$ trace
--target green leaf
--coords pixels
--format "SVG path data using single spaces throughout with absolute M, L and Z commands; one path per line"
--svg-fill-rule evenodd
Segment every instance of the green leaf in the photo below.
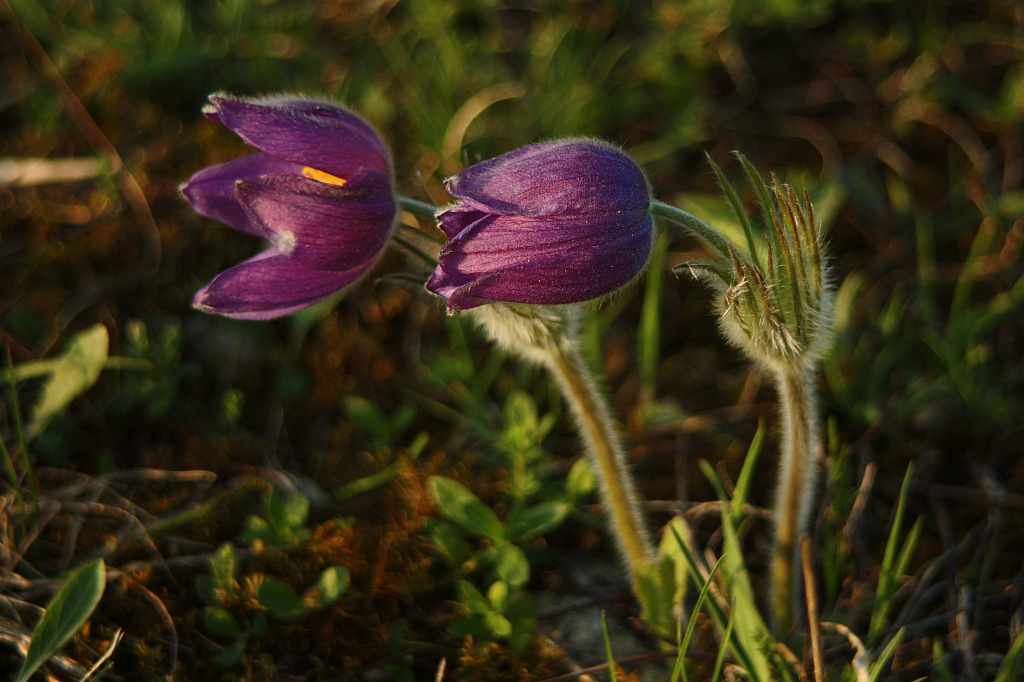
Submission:
M 510 539 L 518 541 L 531 540 L 545 534 L 561 525 L 572 509 L 569 503 L 556 500 L 548 500 L 523 510 L 509 521 L 507 535 Z
M 510 393 L 503 407 L 504 420 L 507 426 L 521 428 L 526 434 L 531 434 L 537 430 L 538 424 L 536 406 L 531 396 L 525 392 L 516 390 Z
M 433 476 L 428 479 L 428 489 L 433 500 L 445 517 L 468 532 L 498 542 L 504 538 L 504 528 L 496 514 L 463 485 L 449 478 L 438 476 Z
M 514 591 L 524 587 L 530 578 L 530 565 L 525 553 L 521 548 L 511 543 L 506 542 L 496 548 L 496 559 L 495 572 L 500 580 L 508 584 L 510 590 Z
M 594 490 L 596 484 L 593 470 L 587 458 L 581 457 L 572 466 L 566 478 L 565 485 L 565 494 L 572 503 L 577 504 L 586 496 Z
M 308 498 L 298 492 L 285 498 L 279 495 L 273 494 L 269 495 L 266 503 L 268 519 L 275 528 L 293 530 L 302 527 L 306 520 L 310 506 Z
M 665 637 L 673 637 L 679 627 L 674 598 L 677 591 L 676 579 L 676 566 L 674 557 L 661 555 L 655 560 L 644 560 L 633 566 L 635 577 L 633 585 L 642 608 L 642 616 L 652 629 Z
M 220 601 L 216 585 L 212 575 L 203 573 L 196 576 L 195 582 L 196 590 L 201 601 L 209 605 L 217 605 Z
M 30 438 L 42 431 L 50 420 L 61 411 L 76 397 L 94 385 L 98 378 L 107 358 L 109 347 L 109 337 L 105 326 L 97 323 L 73 337 L 62 355 L 56 359 L 49 378 L 45 384 L 32 421 L 27 431 Z
M 509 586 L 504 581 L 498 580 L 493 583 L 488 590 L 487 596 L 487 600 L 492 610 L 499 613 L 503 611 L 507 599 L 509 594 Z
M 26 682 L 41 665 L 61 650 L 86 622 L 102 597 L 106 585 L 105 565 L 103 559 L 97 559 L 71 573 L 61 589 L 48 606 L 34 631 L 20 673 L 14 682 Z
M 444 520 L 433 518 L 427 518 L 425 526 L 434 546 L 449 557 L 456 563 L 460 563 L 466 560 L 470 554 L 463 532 L 452 524 Z
M 252 619 L 251 623 L 245 634 L 246 637 L 261 637 L 266 635 L 269 630 L 269 626 L 266 617 L 261 613 L 257 613 Z
M 487 599 L 483 595 L 476 587 L 467 581 L 461 580 L 457 582 L 456 587 L 462 597 L 468 612 L 472 613 L 483 614 L 490 610 L 490 606 Z
M 235 579 L 237 570 L 237 556 L 234 545 L 229 542 L 224 542 L 218 548 L 210 559 L 210 566 L 216 588 L 232 593 L 236 583 Z
M 233 666 L 241 660 L 248 642 L 244 639 L 234 643 L 223 650 L 220 655 L 218 661 L 219 666 L 226 668 Z
M 307 613 L 309 609 L 295 589 L 283 581 L 273 578 L 265 578 L 257 589 L 256 597 L 260 604 L 266 608 L 271 615 L 283 620 L 291 620 L 299 617 Z
M 659 544 L 657 556 L 661 559 L 671 559 L 674 567 L 674 574 L 672 581 L 676 588 L 670 597 L 674 608 L 682 614 L 688 586 L 688 573 L 687 562 L 680 544 L 679 539 L 688 542 L 691 547 L 695 545 L 689 526 L 683 517 L 676 515 L 667 525 L 671 532 L 665 531 Z
M 521 590 L 511 596 L 505 606 L 504 615 L 511 624 L 512 632 L 509 638 L 509 646 L 515 652 L 522 652 L 531 641 L 531 636 L 536 627 L 537 620 L 534 605 L 528 594 Z
M 350 582 L 350 572 L 347 568 L 340 566 L 333 566 L 324 570 L 319 577 L 315 587 L 319 593 L 319 598 L 316 600 L 319 605 L 324 606 L 328 605 L 338 600 L 348 589 Z
M 202 616 L 204 626 L 209 633 L 215 636 L 226 637 L 238 635 L 241 631 L 237 621 L 232 614 L 223 608 L 215 606 L 208 606 L 203 609 Z
M 495 638 L 507 638 L 511 636 L 512 632 L 512 624 L 503 614 L 492 611 L 483 614 L 484 621 L 488 628 Z
M 451 625 L 448 630 L 448 634 L 453 637 L 460 640 L 467 636 L 471 636 L 475 639 L 488 639 L 493 637 L 493 633 L 488 624 L 484 615 L 480 613 L 472 613 L 460 619 Z

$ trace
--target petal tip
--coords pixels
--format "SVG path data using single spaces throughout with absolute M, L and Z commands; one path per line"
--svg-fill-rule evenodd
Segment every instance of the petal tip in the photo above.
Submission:
M 195 293 L 192 302 L 192 308 L 201 312 L 212 314 L 216 314 L 218 310 L 206 303 L 208 296 L 209 284 Z

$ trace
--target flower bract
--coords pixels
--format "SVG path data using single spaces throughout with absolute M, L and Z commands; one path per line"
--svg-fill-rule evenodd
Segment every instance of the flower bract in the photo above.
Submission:
M 646 178 L 637 163 L 617 147 L 597 140 L 573 139 L 531 145 L 472 166 L 447 181 L 447 187 L 457 203 L 438 214 L 438 221 L 449 240 L 441 250 L 438 266 L 426 286 L 429 290 L 446 298 L 449 313 L 497 301 L 530 304 L 570 304 L 602 298 L 633 281 L 645 269 L 652 247 L 654 223 L 649 211 L 651 198 Z
M 325 299 L 351 285 L 370 270 L 387 245 L 397 212 L 393 191 L 391 153 L 375 129 L 359 117 L 338 104 L 304 98 L 282 96 L 257 99 L 238 99 L 217 93 L 203 112 L 211 119 L 225 125 L 260 152 L 198 171 L 181 189 L 195 210 L 235 229 L 268 239 L 270 248 L 220 274 L 196 294 L 192 305 L 201 310 L 241 319 L 266 319 L 287 315 Z

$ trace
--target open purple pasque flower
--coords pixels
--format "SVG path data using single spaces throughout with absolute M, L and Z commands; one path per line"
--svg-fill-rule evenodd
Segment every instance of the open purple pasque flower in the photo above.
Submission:
M 442 248 L 438 265 L 427 284 L 427 289 L 446 298 L 448 311 L 468 309 L 496 301 L 530 304 L 563 304 L 583 302 L 606 296 L 631 282 L 644 270 L 650 255 L 654 233 L 650 190 L 641 168 L 628 155 L 613 145 L 590 139 L 572 139 L 531 145 L 472 166 L 445 183 L 458 202 L 437 215 L 440 225 L 450 240 Z
M 338 104 L 294 96 L 241 99 L 215 93 L 203 112 L 211 119 L 225 125 L 261 152 L 200 170 L 181 189 L 196 211 L 238 230 L 270 240 L 271 248 L 221 273 L 195 295 L 193 306 L 204 311 L 241 319 L 266 319 L 287 315 L 325 299 L 355 282 L 373 266 L 388 242 L 397 214 L 392 181 L 392 164 L 389 150 L 373 126 Z

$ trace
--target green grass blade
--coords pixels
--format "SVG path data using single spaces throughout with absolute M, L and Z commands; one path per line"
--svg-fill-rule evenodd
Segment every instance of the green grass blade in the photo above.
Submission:
M 670 529 L 679 545 L 681 554 L 684 558 L 690 571 L 690 575 L 694 578 L 694 582 L 700 584 L 700 577 L 702 573 L 698 562 L 673 524 L 669 524 L 668 528 Z M 719 629 L 723 631 L 731 617 L 727 617 L 724 607 L 714 598 L 706 602 L 709 613 Z M 737 659 L 742 666 L 748 658 L 741 646 L 739 651 L 734 650 Z M 703 581 L 702 588 L 709 581 Z
M 609 678 L 611 682 L 618 682 L 616 666 L 611 646 L 610 638 L 608 634 L 605 612 L 602 609 L 601 617 L 602 634 L 608 666 Z
M 724 562 L 721 573 L 727 585 L 733 604 L 733 617 L 735 621 L 735 642 L 741 643 L 747 654 L 746 672 L 751 680 L 773 680 L 771 663 L 764 651 L 766 642 L 772 642 L 770 632 L 758 609 L 755 596 L 743 558 L 743 552 L 732 514 L 728 496 L 724 485 L 710 464 L 701 460 L 701 468 L 723 503 L 721 511 Z
M 1007 655 L 1003 660 L 995 677 L 993 682 L 1010 682 L 1015 679 L 1020 679 L 1017 675 L 1017 670 L 1024 655 L 1024 631 L 1021 631 L 1014 640 Z
M 713 673 L 710 679 L 714 682 L 718 679 L 724 664 L 725 653 L 727 648 L 722 644 L 719 648 Z M 733 629 L 734 623 L 733 615 L 736 612 L 732 611 L 723 636 L 723 643 L 729 641 Z
M 877 682 L 881 679 L 882 674 L 894 655 L 905 634 L 905 629 L 901 628 L 891 639 L 876 661 L 869 667 L 869 678 L 868 682 Z
M 399 474 L 406 464 L 406 460 L 398 460 L 375 473 L 339 486 L 332 494 L 335 501 L 340 502 L 356 495 L 382 486 Z
M 734 493 L 731 503 L 731 513 L 734 525 L 739 525 L 742 515 L 743 506 L 747 500 L 750 487 L 753 480 L 753 475 L 757 461 L 762 450 L 766 432 L 765 421 L 762 417 L 758 424 L 758 428 L 752 440 L 735 486 Z
M 688 679 L 685 672 L 684 659 L 695 629 L 698 614 L 703 606 L 709 592 L 714 577 L 722 563 L 724 557 L 720 557 L 711 571 L 700 592 L 694 607 L 683 638 L 679 646 L 679 651 L 674 670 L 670 680 L 676 682 L 681 675 L 684 682 Z M 723 642 L 728 642 L 728 636 L 723 638 Z M 730 615 L 730 624 L 732 619 Z
M 939 682 L 955 682 L 956 678 L 946 662 L 943 648 L 941 643 L 937 638 L 933 642 L 933 657 L 932 662 L 934 669 L 938 672 L 939 678 Z
M 983 221 L 976 233 L 971 245 L 960 274 L 956 281 L 949 312 L 949 320 L 956 320 L 967 310 L 973 290 L 973 286 L 978 278 L 980 261 L 990 246 L 996 234 L 996 231 L 990 221 Z
M 887 543 L 880 570 L 873 609 L 870 622 L 868 639 L 871 646 L 876 643 L 884 628 L 899 576 L 894 569 L 897 562 L 903 520 L 905 513 L 906 500 L 913 471 L 912 461 L 907 470 L 901 488 L 891 531 Z
M 103 559 L 97 559 L 70 574 L 64 585 L 48 606 L 33 633 L 22 667 L 14 682 L 26 682 L 44 663 L 61 650 L 86 622 L 102 597 L 106 585 L 105 565 Z
M 714 490 L 716 495 L 721 502 L 726 503 L 730 501 L 728 493 L 724 483 L 716 470 L 707 461 L 702 459 L 699 463 L 699 467 L 711 485 Z
M 905 575 L 907 572 L 910 560 L 915 550 L 919 540 L 923 526 L 923 518 L 919 517 L 915 522 L 902 544 L 901 549 L 894 565 L 893 574 L 898 581 L 900 576 Z

